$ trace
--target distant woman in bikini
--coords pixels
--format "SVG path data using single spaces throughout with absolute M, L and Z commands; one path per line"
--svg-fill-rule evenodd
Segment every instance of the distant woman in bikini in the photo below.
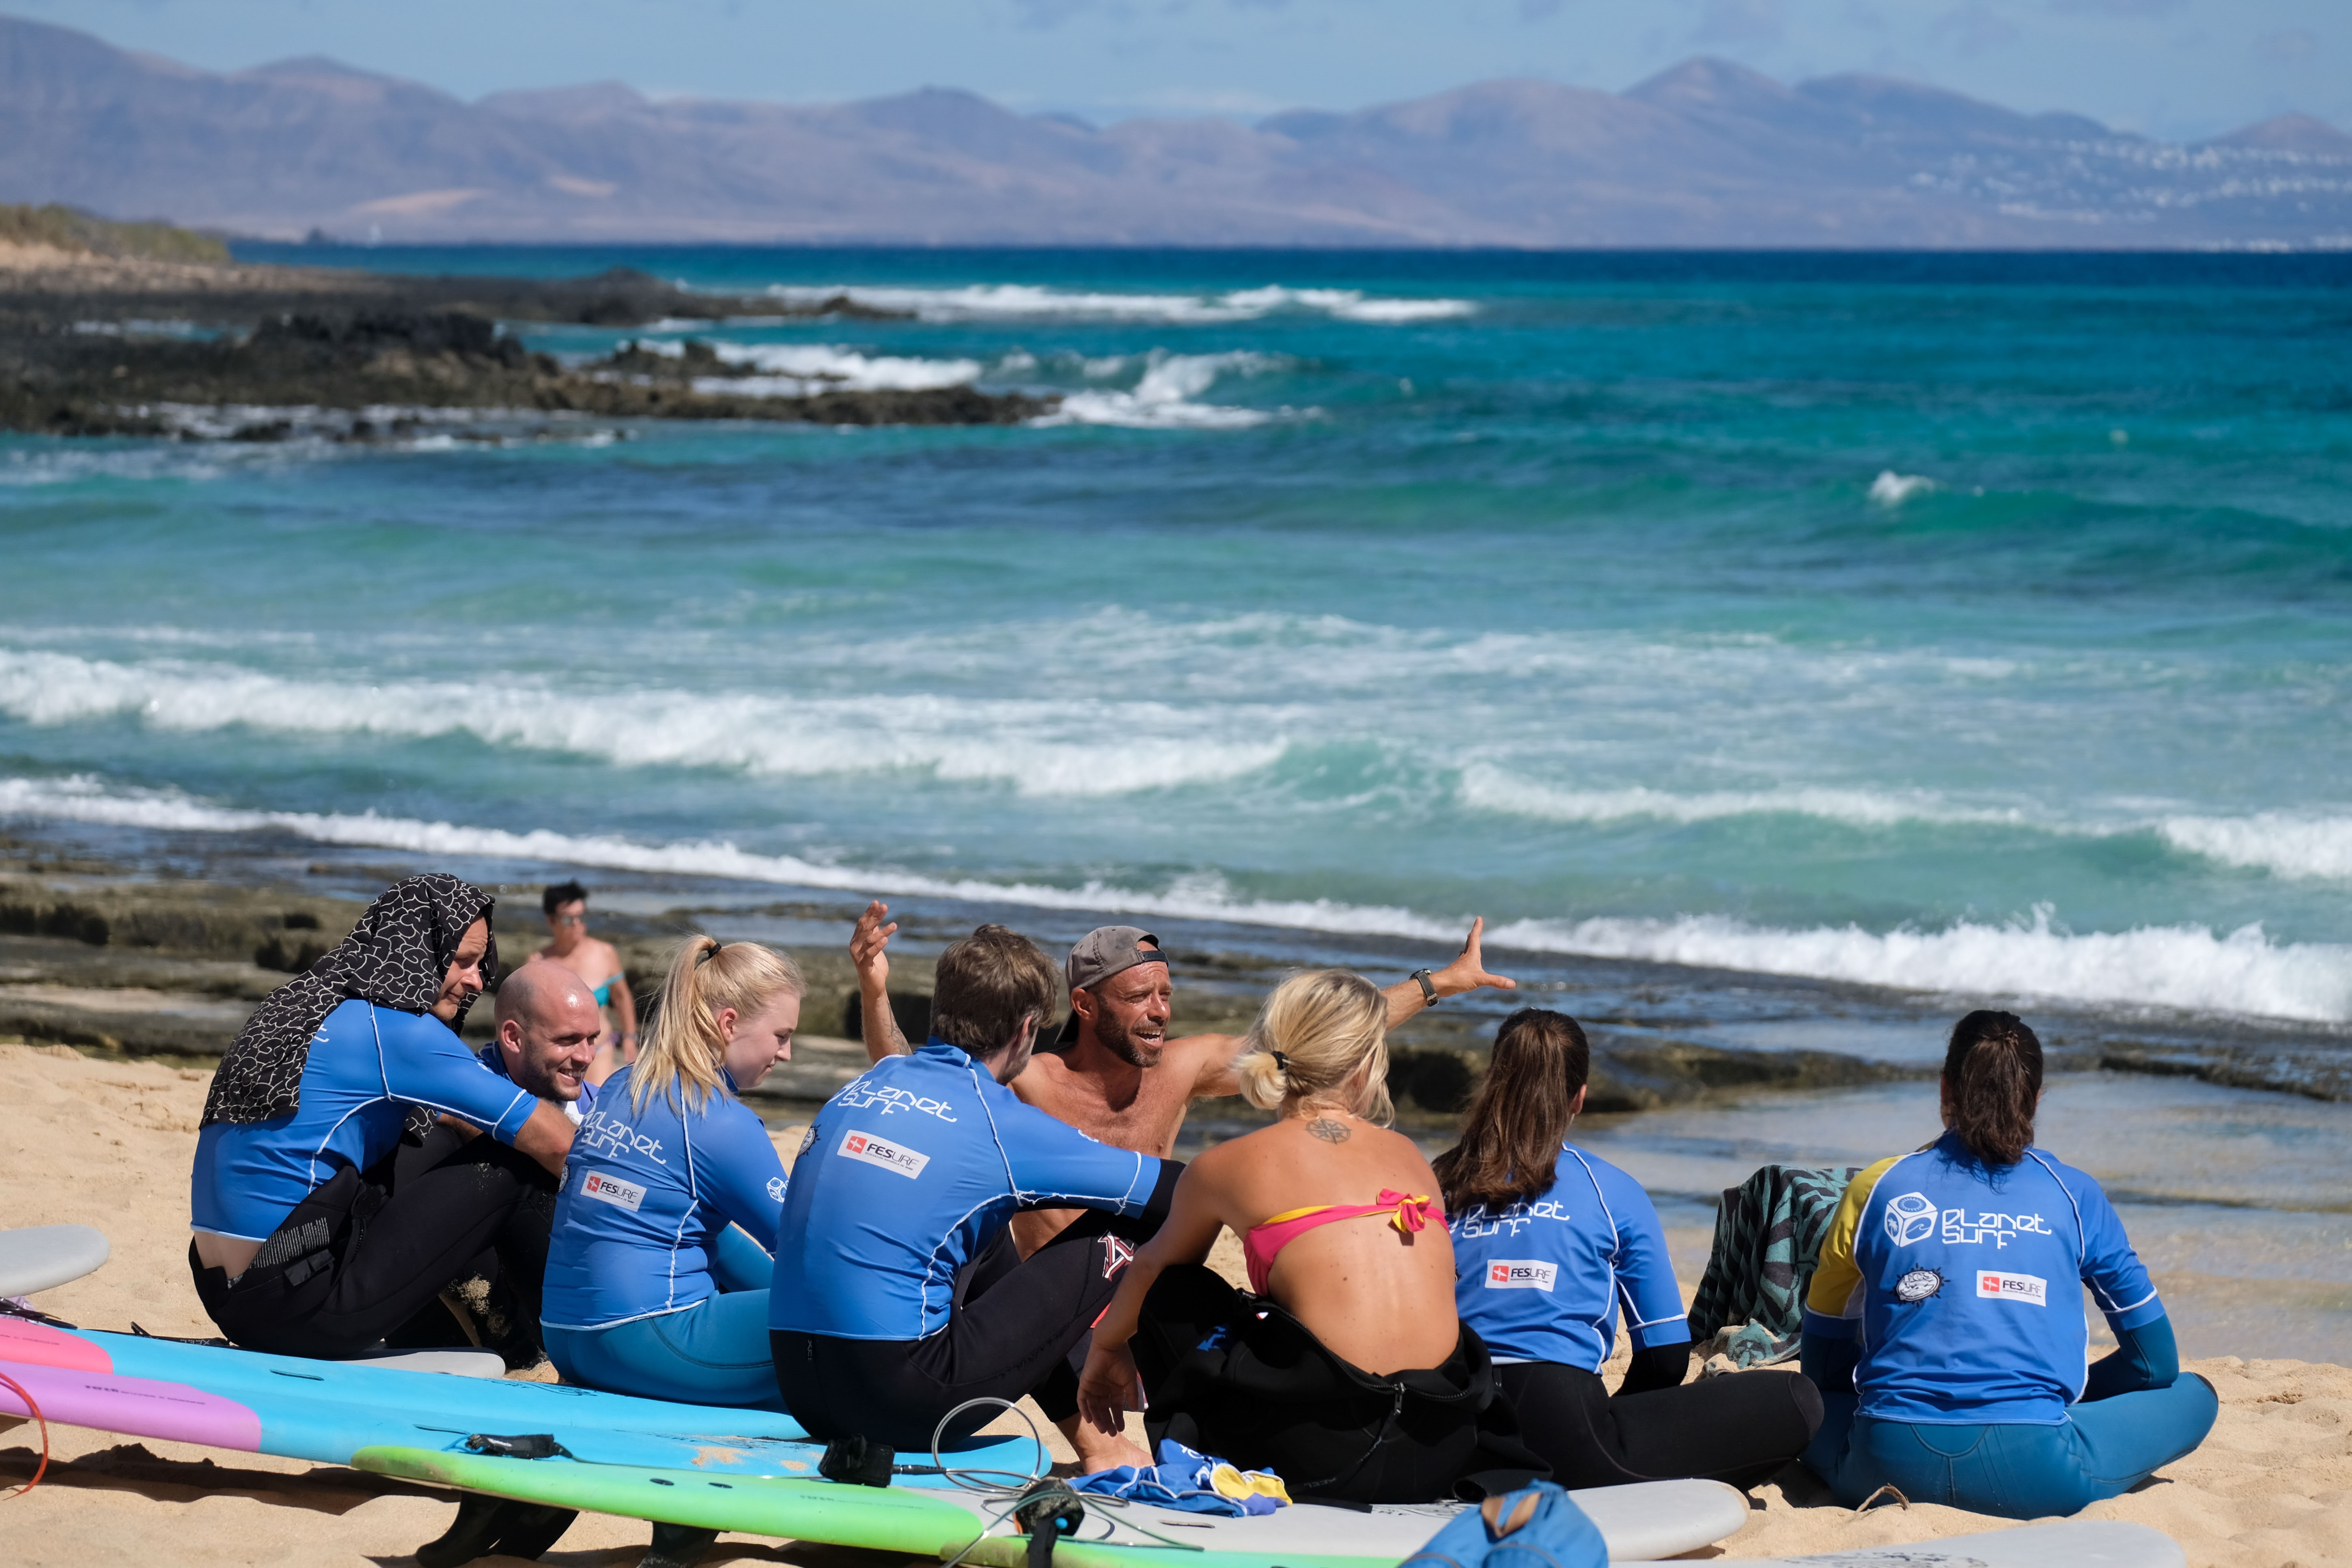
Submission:
M 1177 1185 L 1169 1219 L 1138 1254 L 1095 1332 L 1080 1387 L 1081 1415 L 1104 1433 L 1117 1434 L 1141 1383 L 1153 1446 L 1167 1436 L 1243 1466 L 1277 1470 L 1294 1495 L 1367 1503 L 1420 1501 L 1518 1486 L 1545 1468 L 1521 1443 L 1482 1343 L 1456 1320 L 1454 1258 L 1433 1173 L 1411 1140 L 1388 1129 L 1386 1000 L 1367 980 L 1340 970 L 1294 975 L 1267 997 L 1237 1068 L 1244 1098 L 1280 1115 L 1275 1125 L 1218 1145 L 1192 1163 Z M 1201 1265 L 1224 1226 L 1243 1236 L 1251 1292 L 1244 1295 Z
M 585 1080 L 599 1086 L 623 1066 L 636 1060 L 638 1046 L 636 1008 L 615 947 L 588 935 L 585 921 L 587 889 L 574 879 L 546 888 L 541 903 L 551 932 L 551 942 L 534 956 L 563 963 L 593 988 L 594 998 L 608 1018 L 606 1033 Z M 612 1026 L 617 1015 L 618 1030 Z

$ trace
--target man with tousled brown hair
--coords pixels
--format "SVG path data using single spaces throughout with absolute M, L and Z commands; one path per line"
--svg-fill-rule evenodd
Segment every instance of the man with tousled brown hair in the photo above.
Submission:
M 1138 927 L 1108 925 L 1090 931 L 1073 947 L 1062 969 L 1071 1014 L 1055 1046 L 1034 1052 L 1011 1086 L 1022 1100 L 1109 1145 L 1170 1160 L 1192 1101 L 1240 1093 L 1234 1062 L 1246 1045 L 1245 1037 L 1213 1033 L 1169 1039 L 1173 979 L 1159 938 Z M 896 931 L 886 904 L 876 900 L 857 921 L 850 947 L 860 982 L 864 1039 L 872 1060 L 909 1049 L 887 1005 L 887 940 Z M 1054 1207 L 1017 1213 L 1003 1238 L 973 1266 L 972 1280 L 984 1286 L 1076 1223 L 1136 1245 L 1149 1234 L 1130 1223 L 1076 1208 Z M 1485 987 L 1514 990 L 1517 982 L 1486 973 L 1482 963 L 1483 921 L 1475 921 L 1456 959 L 1440 970 L 1423 969 L 1382 992 L 1391 1029 L 1445 998 Z M 1068 1436 L 1089 1468 L 1150 1460 L 1121 1440 L 1110 1441 L 1078 1419 L 1075 1367 L 1060 1366 L 1034 1392 L 1042 1409 Z
M 816 1436 L 861 1437 L 905 1450 L 927 1447 L 947 1415 L 970 1400 L 1017 1400 L 1066 1356 L 1108 1301 L 1132 1248 L 1119 1237 L 1074 1230 L 982 1285 L 965 1268 L 998 1239 L 1014 1211 L 1048 1204 L 1082 1205 L 1158 1225 L 1181 1166 L 1103 1144 L 1023 1102 L 1009 1090 L 1053 1016 L 1056 977 L 1050 961 L 1029 940 L 1000 925 L 982 925 L 939 957 L 929 1038 L 908 1055 L 887 1055 L 825 1104 L 803 1140 L 784 1204 L 769 1314 L 778 1386 L 787 1407 Z M 968 1436 L 997 1413 L 985 1405 L 961 1414 L 945 1436 Z

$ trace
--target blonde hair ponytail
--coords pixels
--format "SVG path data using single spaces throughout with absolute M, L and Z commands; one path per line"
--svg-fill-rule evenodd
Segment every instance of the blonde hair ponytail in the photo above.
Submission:
M 706 934 L 684 942 L 674 955 L 658 993 L 659 1004 L 631 1075 L 630 1098 L 633 1109 L 641 1113 L 652 1097 L 666 1096 L 682 1113 L 689 1099 L 698 1112 L 727 1088 L 720 1072 L 727 1043 L 719 1032 L 716 1015 L 730 1008 L 742 1019 L 762 1011 L 779 994 L 805 994 L 803 977 L 793 959 L 753 942 L 722 943 Z
M 1376 987 L 1358 974 L 1337 969 L 1302 973 L 1286 979 L 1270 994 L 1247 1035 L 1247 1047 L 1235 1065 L 1244 1099 L 1259 1109 L 1280 1110 L 1294 1103 L 1327 1100 L 1370 1061 L 1372 1069 L 1360 1104 L 1342 1108 L 1385 1126 L 1395 1115 L 1387 1086 L 1386 1000 Z

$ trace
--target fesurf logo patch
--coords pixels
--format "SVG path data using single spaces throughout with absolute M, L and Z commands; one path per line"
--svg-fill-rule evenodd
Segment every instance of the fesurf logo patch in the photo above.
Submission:
M 2042 1307 L 2047 1306 L 2047 1283 L 2043 1278 L 2030 1275 L 1984 1270 L 1975 1272 L 1977 1298 L 2020 1302 Z
M 877 1166 L 910 1179 L 919 1178 L 930 1156 L 863 1131 L 849 1131 L 845 1135 L 838 1152 L 845 1157 Z
M 1490 1289 L 1532 1289 L 1549 1293 L 1555 1289 L 1558 1271 L 1557 1265 L 1537 1260 L 1491 1260 L 1487 1266 L 1485 1288 Z
M 593 1170 L 583 1173 L 581 1189 L 582 1197 L 619 1206 L 633 1212 L 640 1211 L 647 1191 L 644 1187 Z

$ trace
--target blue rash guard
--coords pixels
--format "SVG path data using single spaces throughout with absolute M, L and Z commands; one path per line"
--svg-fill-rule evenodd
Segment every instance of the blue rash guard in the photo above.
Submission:
M 1163 1161 L 1105 1145 L 1020 1100 L 961 1047 L 933 1037 L 910 1056 L 886 1058 L 825 1104 L 804 1138 L 785 1201 L 770 1300 L 771 1328 L 849 1339 L 906 1342 L 928 1337 L 948 1325 L 956 1273 L 1003 1228 L 1016 1209 L 1079 1205 L 1132 1216 L 1145 1212 L 1162 1179 Z
M 192 1178 L 193 1228 L 244 1240 L 266 1240 L 305 1197 L 345 1165 L 364 1171 L 394 1149 L 410 1105 L 455 1115 L 510 1145 L 539 1101 L 502 1075 L 494 1074 L 436 1017 L 373 1005 L 356 999 L 342 1002 L 329 1014 L 312 1041 L 299 1086 L 299 1107 L 289 1114 L 253 1123 L 216 1122 L 201 1130 Z
M 2032 1147 L 2015 1166 L 1987 1167 L 1949 1131 L 1926 1150 L 1881 1163 L 1859 1175 L 1842 1199 L 1808 1291 L 1803 1329 L 1810 1337 L 1861 1340 L 1854 1383 L 1864 1416 L 1915 1425 L 2062 1424 L 2084 1389 L 2088 1332 L 2076 1282 L 2086 1285 L 2118 1334 L 2162 1319 L 2163 1305 L 2105 1194 L 2093 1178 Z
M 1564 1143 L 1552 1184 L 1539 1198 L 1514 1202 L 1497 1212 L 1479 1204 L 1448 1220 L 1457 1266 L 1457 1314 L 1486 1342 L 1495 1362 L 1550 1362 L 1597 1373 L 1613 1350 L 1616 1315 L 1622 1300 L 1632 1345 L 1637 1351 L 1689 1342 L 1687 1320 L 1655 1208 L 1643 1188 L 1622 1170 Z
M 728 1089 L 698 1109 L 684 1109 L 667 1094 L 650 1095 L 641 1111 L 632 1103 L 632 1066 L 610 1078 L 575 1136 L 557 1205 L 542 1290 L 541 1322 L 552 1328 L 595 1329 L 687 1309 L 718 1293 L 710 1270 L 711 1251 L 730 1222 L 740 1225 L 761 1247 L 772 1249 L 787 1190 L 785 1170 L 758 1115 L 735 1098 L 734 1081 L 722 1071 Z

